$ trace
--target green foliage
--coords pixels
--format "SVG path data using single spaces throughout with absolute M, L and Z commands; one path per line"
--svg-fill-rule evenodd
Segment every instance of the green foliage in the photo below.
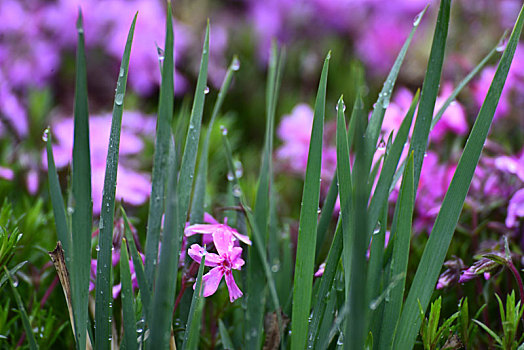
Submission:
M 520 301 L 515 304 L 516 300 L 514 290 L 511 293 L 507 295 L 505 309 L 503 302 L 497 294 L 495 295 L 498 302 L 503 334 L 501 335 L 492 330 L 485 324 L 477 320 L 472 320 L 477 324 L 493 338 L 501 349 L 508 350 L 520 349 L 521 344 L 524 338 L 524 336 L 518 339 L 517 334 L 520 322 L 524 311 L 524 307 Z
M 452 332 L 457 328 L 454 324 L 455 320 L 460 316 L 460 312 L 457 312 L 448 318 L 439 326 L 441 311 L 442 298 L 440 296 L 436 301 L 431 304 L 429 318 L 426 318 L 421 306 L 420 309 L 420 313 L 421 323 L 420 332 L 423 344 L 425 350 L 432 350 L 441 348 L 441 346 L 447 347 L 443 345 L 445 341 L 447 342 L 451 337 Z

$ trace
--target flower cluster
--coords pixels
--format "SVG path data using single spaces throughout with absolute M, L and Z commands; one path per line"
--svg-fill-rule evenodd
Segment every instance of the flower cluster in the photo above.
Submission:
M 203 276 L 203 296 L 206 297 L 215 293 L 223 277 L 224 277 L 228 289 L 231 303 L 243 295 L 236 283 L 233 276 L 233 270 L 240 270 L 245 262 L 241 257 L 243 249 L 237 244 L 240 241 L 251 246 L 250 238 L 241 234 L 236 230 L 227 225 L 227 221 L 221 224 L 208 215 L 208 222 L 211 218 L 216 223 L 208 224 L 199 224 L 186 227 L 185 232 L 185 236 L 190 236 L 198 233 L 203 235 L 203 241 L 210 243 L 210 237 L 218 254 L 209 252 L 203 247 L 198 244 L 193 244 L 188 250 L 188 254 L 195 262 L 200 263 L 203 256 L 205 255 L 205 266 L 213 267 L 208 273 Z

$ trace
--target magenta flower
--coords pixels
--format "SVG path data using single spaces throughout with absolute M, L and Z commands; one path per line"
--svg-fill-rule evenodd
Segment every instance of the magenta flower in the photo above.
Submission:
M 225 232 L 233 236 L 233 240 L 237 239 L 250 246 L 252 243 L 248 236 L 241 234 L 235 229 L 227 225 L 227 219 L 226 217 L 223 224 L 221 224 L 209 214 L 205 212 L 204 218 L 204 222 L 209 224 L 197 224 L 186 227 L 184 231 L 184 235 L 188 237 L 197 234 L 203 234 L 203 244 L 211 243 L 215 238 L 211 239 L 211 235 L 217 232 Z
M 231 302 L 239 298 L 243 295 L 241 291 L 236 284 L 232 272 L 233 269 L 239 270 L 245 263 L 241 257 L 242 251 L 242 247 L 235 247 L 235 240 L 233 235 L 229 230 L 219 229 L 212 234 L 214 244 L 218 254 L 207 252 L 204 248 L 197 244 L 193 244 L 188 251 L 189 256 L 194 260 L 200 264 L 202 256 L 206 255 L 205 266 L 213 267 L 207 274 L 203 276 L 203 296 L 206 297 L 215 293 L 223 277 L 225 276 L 226 285 L 227 285 Z

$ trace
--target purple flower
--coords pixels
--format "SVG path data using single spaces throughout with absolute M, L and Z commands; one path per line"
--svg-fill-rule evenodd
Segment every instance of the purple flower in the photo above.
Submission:
M 0 178 L 10 181 L 14 179 L 14 173 L 12 169 L 0 166 Z
M 324 262 L 320 264 L 318 269 L 316 273 L 315 271 L 314 277 L 321 277 L 323 274 L 325 270 L 325 267 L 326 263 Z
M 443 265 L 448 268 L 441 274 L 436 285 L 436 289 L 442 289 L 450 286 L 454 284 L 458 283 L 459 280 L 465 268 L 463 261 L 459 258 L 455 258 L 447 261 Z
M 289 172 L 298 175 L 303 175 L 307 166 L 309 147 L 314 113 L 310 106 L 306 104 L 300 104 L 295 106 L 291 113 L 283 117 L 277 130 L 277 134 L 284 144 L 276 150 L 276 157 L 282 167 Z M 322 153 L 322 160 L 321 177 L 326 180 L 331 180 L 336 169 L 336 147 L 329 145 L 329 124 L 325 128 L 326 133 L 325 138 L 325 143 Z
M 243 295 L 241 291 L 234 280 L 232 271 L 233 269 L 240 270 L 245 262 L 241 259 L 242 247 L 235 247 L 235 240 L 233 235 L 230 231 L 219 229 L 212 234 L 214 244 L 218 254 L 206 252 L 204 248 L 197 244 L 193 244 L 188 251 L 189 256 L 195 261 L 201 263 L 202 256 L 206 255 L 205 266 L 213 267 L 207 274 L 203 276 L 203 296 L 206 297 L 215 293 L 223 276 L 227 285 L 231 302 L 239 298 Z
M 237 239 L 250 246 L 252 243 L 248 236 L 241 234 L 235 229 L 227 225 L 227 219 L 226 217 L 223 224 L 221 224 L 209 214 L 205 212 L 204 217 L 204 221 L 208 224 L 198 224 L 187 226 L 184 231 L 185 236 L 189 237 L 196 234 L 203 234 L 203 244 L 211 243 L 212 239 L 211 235 L 218 231 L 222 232 L 226 232 L 234 237 L 234 239 Z
M 509 228 L 515 227 L 517 223 L 517 217 L 524 217 L 524 187 L 516 192 L 510 200 L 507 210 L 507 217 L 505 221 L 506 226 Z
M 501 266 L 504 266 L 503 261 L 505 261 L 505 254 L 500 252 L 496 252 L 489 254 L 490 258 L 484 256 L 477 261 L 470 267 L 463 272 L 459 279 L 458 283 L 464 283 L 471 280 L 475 278 L 479 275 L 483 275 L 486 280 L 491 277 L 490 271 L 491 271 Z

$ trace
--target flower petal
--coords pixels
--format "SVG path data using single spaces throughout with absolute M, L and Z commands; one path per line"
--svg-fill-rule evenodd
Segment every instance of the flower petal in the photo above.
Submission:
M 241 234 L 235 230 L 233 230 L 233 235 L 239 240 L 248 245 L 252 245 L 252 243 L 248 236 L 246 235 Z
M 205 211 L 203 220 L 205 223 L 212 224 L 219 224 L 219 222 L 210 214 L 206 212 Z
M 207 252 L 205 249 L 197 244 L 193 244 L 188 251 L 188 255 L 195 261 L 198 263 L 200 263 L 203 255 L 206 255 L 205 266 L 216 266 L 222 262 L 223 258 L 216 254 Z
M 225 279 L 228 289 L 231 303 L 232 302 L 241 297 L 243 294 L 239 288 L 236 284 L 231 271 L 227 271 L 225 274 Z
M 215 293 L 219 285 L 223 275 L 223 269 L 220 267 L 216 267 L 211 269 L 207 274 L 203 276 L 203 297 L 207 297 Z M 196 282 L 193 287 L 195 290 Z
M 184 233 L 187 236 L 191 236 L 195 234 L 211 234 L 213 233 L 223 225 L 219 224 L 195 224 L 197 225 L 192 225 L 185 228 Z
M 234 243 L 233 236 L 229 230 L 220 229 L 213 233 L 213 240 L 216 248 L 220 256 L 224 256 L 228 253 L 232 252 L 233 246 L 234 248 Z

